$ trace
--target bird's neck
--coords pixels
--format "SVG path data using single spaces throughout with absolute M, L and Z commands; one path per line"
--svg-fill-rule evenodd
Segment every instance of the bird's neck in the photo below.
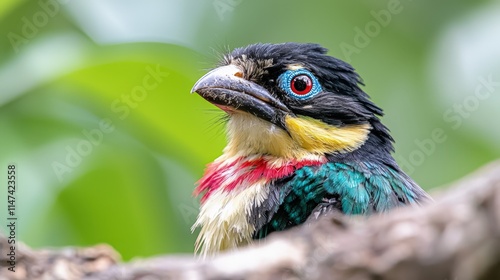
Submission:
M 223 153 L 229 157 L 241 156 L 270 155 L 278 158 L 287 159 L 300 159 L 308 157 L 311 155 L 321 155 L 337 153 L 345 153 L 353 151 L 357 149 L 364 144 L 367 139 L 372 126 L 368 123 L 348 125 L 340 127 L 329 125 L 321 121 L 303 116 L 298 116 L 294 117 L 288 116 L 284 119 L 287 131 L 275 125 L 246 113 L 233 113 L 230 118 L 227 125 L 227 135 L 228 143 Z

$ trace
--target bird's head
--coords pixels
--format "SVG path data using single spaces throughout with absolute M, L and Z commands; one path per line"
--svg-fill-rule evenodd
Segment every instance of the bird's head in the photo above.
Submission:
M 391 153 L 392 149 L 392 140 L 385 126 L 381 124 L 377 116 L 382 114 L 382 110 L 371 102 L 367 94 L 360 89 L 361 79 L 349 64 L 326 54 L 327 50 L 316 44 L 284 43 L 282 44 L 256 44 L 236 49 L 225 57 L 218 67 L 208 73 L 198 80 L 192 90 L 227 113 L 229 117 L 228 124 L 228 144 L 224 153 L 234 156 L 268 155 L 286 158 L 296 158 L 311 154 L 337 156 L 345 156 L 363 152 L 369 155 L 371 151 Z

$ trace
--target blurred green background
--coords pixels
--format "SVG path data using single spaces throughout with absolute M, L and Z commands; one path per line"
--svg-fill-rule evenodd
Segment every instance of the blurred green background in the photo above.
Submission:
M 225 143 L 222 125 L 217 122 L 220 112 L 196 95 L 189 95 L 190 88 L 217 60 L 225 50 L 257 42 L 317 42 L 330 49 L 330 54 L 350 62 L 365 80 L 365 89 L 386 112 L 384 119 L 396 140 L 396 159 L 411 176 L 427 190 L 457 179 L 500 155 L 500 35 L 500 1 L 396 1 L 316 1 L 182 0 L 158 1 L 41 0 L 37 1 L 1 0 L 0 5 L 0 179 L 1 193 L 0 218 L 6 221 L 6 172 L 8 163 L 16 163 L 18 170 L 17 215 L 19 219 L 18 238 L 33 247 L 109 243 L 121 253 L 124 259 L 170 252 L 192 252 L 195 235 L 189 231 L 197 213 L 198 200 L 191 196 L 195 181 L 201 176 L 205 165 L 220 155 Z

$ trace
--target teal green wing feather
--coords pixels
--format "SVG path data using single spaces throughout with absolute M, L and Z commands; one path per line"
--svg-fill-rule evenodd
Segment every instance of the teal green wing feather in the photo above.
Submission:
M 298 169 L 292 176 L 275 181 L 270 184 L 270 198 L 262 203 L 259 207 L 255 207 L 249 221 L 254 224 L 257 230 L 254 238 L 263 238 L 270 232 L 283 230 L 305 222 L 308 218 L 326 199 L 335 203 L 335 208 L 345 214 L 350 215 L 369 214 L 375 212 L 384 212 L 390 209 L 407 204 L 416 203 L 425 198 L 425 193 L 406 175 L 387 166 L 379 166 L 368 163 L 337 163 L 332 162 L 317 166 L 309 166 Z

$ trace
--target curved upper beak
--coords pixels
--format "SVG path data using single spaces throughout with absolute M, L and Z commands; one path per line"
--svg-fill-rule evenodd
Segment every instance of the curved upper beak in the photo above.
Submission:
M 238 67 L 234 65 L 227 65 L 215 69 L 209 72 L 199 79 L 192 88 L 191 93 L 195 92 L 208 101 L 216 105 L 246 112 L 277 125 L 283 127 L 283 117 L 287 114 L 293 113 L 279 100 L 274 97 L 263 87 L 255 83 L 242 78 L 243 74 L 242 70 Z

